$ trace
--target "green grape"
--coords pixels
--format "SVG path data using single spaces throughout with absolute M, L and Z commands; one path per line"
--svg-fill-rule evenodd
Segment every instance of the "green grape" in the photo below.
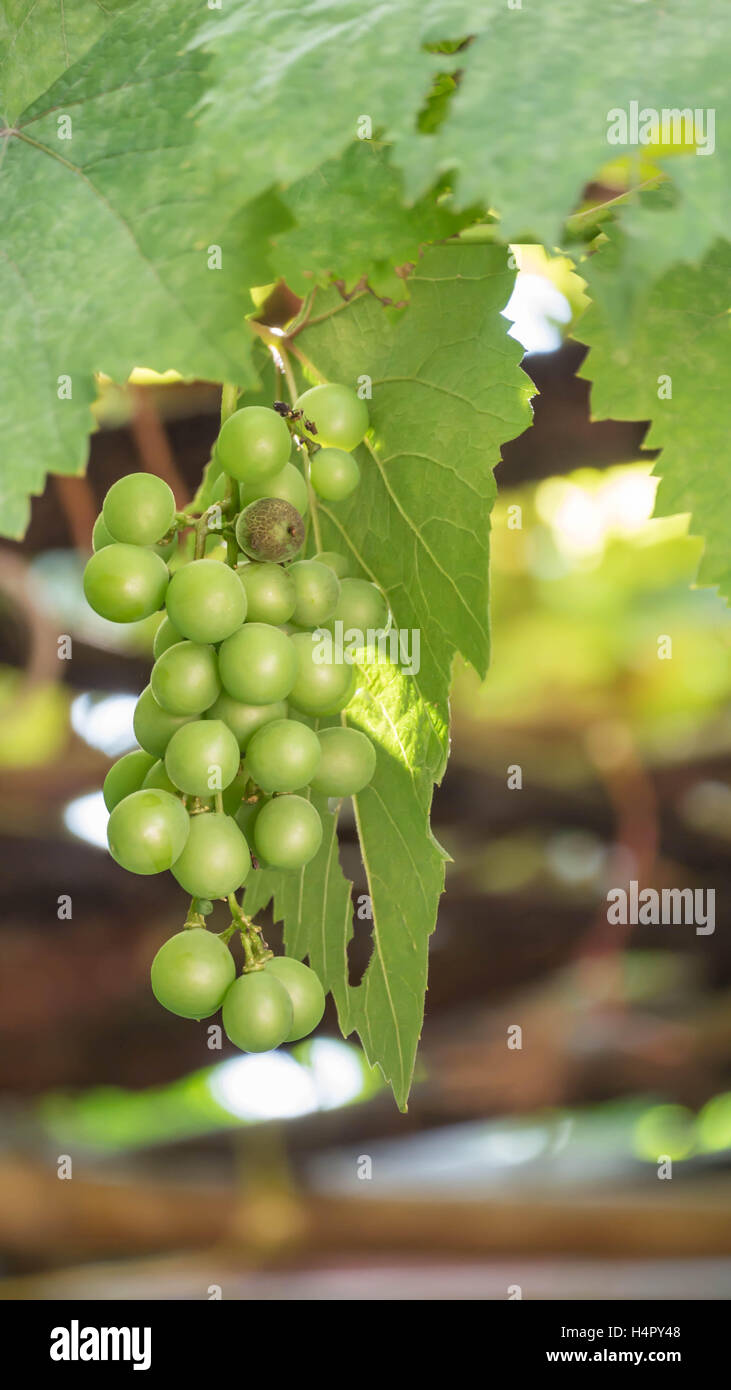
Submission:
M 235 814 L 236 822 L 249 844 L 253 843 L 255 822 L 262 808 L 267 802 L 268 798 L 260 796 L 254 801 L 241 801 Z
M 209 708 L 217 698 L 221 690 L 215 651 L 213 647 L 182 640 L 162 653 L 152 668 L 150 684 L 154 696 L 160 706 L 169 713 L 180 715 L 201 713 Z
M 141 546 L 154 545 L 168 532 L 175 518 L 175 500 L 169 485 L 155 475 L 140 472 L 127 475 L 113 484 L 105 497 L 102 514 L 106 528 L 116 541 Z
M 323 384 L 306 390 L 295 402 L 295 409 L 302 411 L 306 420 L 314 424 L 318 444 L 327 447 L 333 447 L 349 452 L 361 442 L 369 426 L 368 410 L 365 404 L 350 387 L 338 384 Z
M 108 620 L 124 623 L 138 621 L 149 616 L 160 608 L 165 599 L 170 574 L 163 560 L 151 550 L 126 544 L 115 543 L 103 547 L 92 555 L 84 569 L 83 586 L 87 601 L 95 612 Z
M 101 513 L 97 516 L 92 533 L 92 550 L 95 552 L 109 545 L 114 543 L 115 539 L 109 531 L 104 522 L 103 514 Z
M 285 701 L 276 701 L 270 704 L 262 705 L 246 704 L 234 699 L 224 691 L 206 713 L 206 717 L 223 720 L 235 735 L 242 751 L 246 748 L 249 741 L 255 731 L 272 720 L 287 718 L 287 706 Z
M 350 701 L 354 687 L 354 673 L 350 665 L 333 660 L 317 660 L 317 655 L 328 655 L 320 650 L 324 639 L 318 639 L 316 634 L 303 633 L 293 635 L 288 639 L 295 651 L 297 662 L 296 678 L 288 694 L 289 703 L 304 713 L 316 716 L 327 713 L 337 713 Z
M 133 722 L 135 737 L 142 748 L 156 758 L 163 758 L 170 739 L 176 730 L 191 721 L 195 716 L 175 716 L 163 710 L 155 699 L 149 684 L 142 692 L 135 707 Z
M 237 573 L 247 594 L 247 618 L 249 622 L 263 622 L 277 626 L 288 621 L 294 611 L 296 600 L 295 584 L 291 574 L 275 563 L 252 561 L 237 568 Z
M 376 765 L 376 753 L 372 742 L 363 732 L 349 728 L 336 727 L 320 731 L 318 736 L 321 748 L 321 761 L 311 780 L 312 789 L 324 795 L 335 797 L 350 796 L 362 790 L 372 780 Z
M 221 534 L 215 530 L 211 530 L 206 536 L 205 543 L 205 558 L 212 560 L 222 565 L 227 565 L 227 548 L 226 541 Z
M 143 875 L 155 874 L 171 868 L 184 850 L 191 822 L 181 801 L 164 791 L 156 789 L 143 789 L 132 793 L 117 805 L 111 813 L 107 830 L 109 849 L 115 861 L 128 871 Z
M 330 618 L 324 625 L 332 631 L 336 622 L 340 621 L 343 625 L 343 637 L 347 641 L 348 630 L 354 630 L 363 635 L 365 641 L 367 631 L 382 632 L 388 627 L 389 613 L 387 602 L 377 586 L 366 580 L 358 578 L 346 578 L 341 582 L 339 599 Z
M 283 985 L 273 976 L 262 970 L 239 976 L 230 987 L 223 1002 L 222 1017 L 224 1029 L 229 1040 L 244 1052 L 259 1053 L 272 1050 L 284 1042 L 293 1025 L 293 1010 L 290 997 Z
M 254 734 L 248 746 L 246 757 L 246 767 L 250 776 L 263 791 L 270 793 L 286 793 L 293 792 L 305 786 L 311 781 L 320 761 L 320 746 L 317 734 L 305 724 L 294 720 L 280 719 L 266 725 Z
M 302 516 L 290 503 L 282 499 L 265 497 L 249 504 L 239 515 L 236 524 L 236 539 L 240 549 L 252 560 L 284 563 L 293 558 L 302 547 L 305 537 L 305 529 Z
M 230 476 L 242 482 L 255 484 L 281 472 L 288 460 L 291 447 L 291 437 L 285 421 L 274 410 L 259 406 L 249 406 L 234 412 L 223 424 L 216 445 L 216 451 L 223 467 Z
M 354 666 L 350 666 L 347 687 L 334 701 L 319 712 L 321 716 L 333 716 L 342 712 L 350 703 L 356 691 L 357 685 L 357 668 Z
M 168 540 L 161 540 L 150 548 L 162 558 L 167 563 L 174 555 L 178 548 L 178 534 L 174 533 Z
M 214 644 L 222 641 L 240 628 L 246 616 L 246 593 L 238 577 L 228 566 L 210 558 L 194 561 L 177 570 L 170 581 L 166 601 L 168 617 L 184 638 L 197 643 Z
M 209 495 L 211 503 L 224 501 L 227 493 L 229 480 L 227 474 L 222 470 L 213 483 L 210 488 Z
M 212 899 L 223 898 L 239 889 L 245 880 L 251 868 L 250 852 L 246 840 L 232 817 L 217 812 L 202 812 L 190 818 L 190 833 L 183 852 L 172 866 L 173 876 L 183 889 L 194 897 Z
M 327 565 L 334 571 L 339 580 L 350 576 L 351 572 L 351 566 L 349 560 L 344 556 L 337 552 L 329 552 L 323 551 L 316 554 L 313 558 L 314 560 Z
M 311 459 L 310 472 L 311 484 L 318 496 L 328 501 L 340 501 L 346 499 L 356 488 L 360 481 L 360 469 L 352 455 L 341 449 L 335 448 L 320 448 Z
M 157 759 L 147 772 L 142 784 L 143 788 L 154 788 L 166 791 L 175 796 L 180 796 L 179 790 L 169 777 L 162 759 Z
M 209 798 L 215 790 L 222 790 L 232 782 L 239 769 L 240 753 L 237 740 L 231 731 L 221 720 L 196 720 L 177 730 L 170 739 L 165 756 L 166 770 L 174 785 L 186 794 Z
M 222 792 L 223 809 L 227 815 L 235 817 L 250 780 L 243 767 L 227 787 Z
M 156 953 L 151 966 L 151 984 L 153 993 L 160 1004 L 173 1014 L 188 1019 L 198 1020 L 209 1017 L 218 1011 L 236 976 L 235 964 L 229 948 L 219 937 L 202 927 L 186 929 L 169 938 Z
M 291 565 L 288 572 L 294 584 L 296 596 L 296 603 L 291 616 L 294 623 L 304 627 L 314 627 L 322 623 L 331 616 L 337 606 L 340 590 L 340 582 L 330 567 L 314 560 L 302 560 Z
M 304 477 L 295 464 L 287 462 L 280 473 L 261 482 L 250 484 L 240 483 L 240 501 L 242 507 L 262 498 L 277 498 L 288 501 L 303 517 L 307 512 L 309 505 L 307 486 Z
M 180 634 L 167 616 L 164 616 L 157 629 L 153 642 L 153 656 L 158 659 L 167 649 L 184 640 Z
M 107 772 L 103 785 L 103 795 L 106 808 L 109 812 L 128 795 L 140 789 L 147 773 L 154 763 L 155 759 L 151 754 L 141 749 L 127 753 L 113 764 Z
M 310 1034 L 317 1026 L 322 1018 L 325 1007 L 325 994 L 319 978 L 314 971 L 295 958 L 284 956 L 275 956 L 265 964 L 265 973 L 276 978 L 285 988 L 291 1000 L 293 1011 L 293 1025 L 284 1042 L 294 1042 Z
M 115 539 L 109 531 L 104 522 L 103 514 L 101 512 L 95 522 L 92 534 L 92 548 L 94 553 L 108 545 L 115 543 Z M 161 557 L 166 562 L 173 554 L 177 547 L 177 535 L 173 535 L 167 542 L 162 541 L 148 548 Z
M 277 627 L 259 623 L 247 623 L 223 643 L 219 650 L 219 673 L 225 691 L 235 699 L 246 704 L 269 704 L 286 699 L 297 674 L 297 656 L 290 638 Z
M 276 796 L 261 808 L 254 827 L 254 842 L 257 856 L 273 867 L 283 869 L 298 869 L 308 863 L 317 853 L 322 840 L 322 824 L 316 808 L 304 797 L 293 795 Z

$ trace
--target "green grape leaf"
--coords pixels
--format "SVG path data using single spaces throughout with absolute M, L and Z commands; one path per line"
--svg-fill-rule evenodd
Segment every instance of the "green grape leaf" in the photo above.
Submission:
M 410 308 L 391 318 L 373 296 L 365 292 L 345 303 L 333 289 L 316 299 L 311 322 L 293 340 L 321 378 L 356 383 L 365 376 L 373 383 L 369 408 L 374 445 L 357 450 L 364 484 L 338 509 L 320 505 L 324 548 L 348 552 L 364 576 L 377 582 L 387 595 L 397 629 L 420 632 L 420 669 L 414 680 L 425 702 L 445 717 L 450 665 L 457 649 L 484 676 L 488 662 L 488 586 L 489 516 L 496 490 L 492 472 L 502 443 L 520 433 L 530 421 L 528 399 L 534 389 L 519 367 L 522 350 L 507 334 L 502 312 L 515 282 L 502 248 L 453 243 L 428 249 L 409 278 Z
M 595 263 L 601 270 L 593 278 L 593 294 L 617 339 L 631 342 L 636 322 L 643 312 L 646 298 L 651 294 L 654 282 L 678 261 L 681 248 L 683 262 L 693 263 L 701 261 L 708 243 L 708 228 L 692 204 L 680 196 L 674 183 L 667 181 L 640 194 L 627 194 L 620 199 L 616 214 L 608 216 L 602 226 L 608 240 L 593 247 L 601 250 L 601 259 Z
M 448 237 L 475 218 L 479 209 L 467 209 L 455 214 L 439 186 L 411 207 L 404 207 L 401 174 L 390 165 L 389 149 L 364 141 L 354 141 L 339 158 L 330 160 L 291 186 L 282 196 L 295 224 L 274 239 L 277 269 L 294 291 L 304 295 L 314 283 L 323 284 L 336 277 L 350 290 L 365 276 L 378 292 L 382 286 L 384 272 L 417 260 L 420 244 Z M 401 280 L 400 298 L 406 290 Z
M 662 450 L 653 471 L 660 476 L 655 515 L 691 514 L 690 532 L 705 539 L 698 577 L 700 584 L 718 587 L 727 598 L 731 598 L 731 562 L 727 540 L 731 523 L 731 498 L 726 477 L 725 380 L 729 357 L 729 243 L 718 242 L 698 269 L 683 264 L 674 266 L 652 286 L 630 342 L 618 339 L 613 321 L 603 306 L 611 295 L 614 259 L 610 244 L 580 267 L 595 303 L 581 321 L 578 334 L 591 350 L 580 373 L 592 381 L 592 413 L 597 417 L 652 420 L 645 445 Z
M 0 379 L 0 419 L 4 446 L 0 469 L 2 533 L 19 536 L 27 523 L 29 496 L 42 490 L 46 472 L 80 473 L 85 463 L 96 370 L 123 381 L 135 365 L 176 369 L 185 375 L 245 381 L 250 374 L 244 316 L 252 307 L 247 286 L 272 279 L 265 246 L 270 225 L 277 225 L 277 201 L 268 193 L 242 207 L 212 198 L 212 187 L 193 147 L 194 127 L 188 115 L 205 88 L 207 57 L 183 49 L 200 21 L 200 8 L 162 0 L 154 9 L 135 3 L 119 14 L 89 51 L 16 119 L 13 130 L 0 139 L 0 189 L 4 211 L 0 271 L 0 293 L 7 309 Z
M 706 224 L 705 248 L 717 233 L 729 176 L 725 61 L 717 38 L 725 23 L 725 0 L 705 0 L 691 9 L 683 0 L 667 0 L 660 6 L 617 0 L 587 6 L 584 0 L 553 0 L 549 3 L 511 8 L 501 0 L 475 0 L 468 28 L 473 40 L 453 61 L 462 74 L 442 124 L 431 136 L 405 130 L 396 141 L 393 160 L 405 170 L 408 194 L 418 197 L 443 170 L 454 170 L 461 202 L 482 202 L 498 211 L 506 240 L 537 238 L 550 246 L 560 241 L 562 221 L 579 201 L 583 188 L 599 168 L 620 153 L 644 150 L 646 146 L 608 144 L 609 113 L 639 100 L 641 110 L 713 109 L 716 124 L 714 150 L 703 155 L 675 152 L 661 162 L 695 208 L 700 225 Z M 682 223 L 677 223 L 674 260 L 684 255 Z
M 0 114 L 5 125 L 12 125 L 23 110 L 91 47 L 115 13 L 131 0 L 77 0 L 72 4 L 64 4 L 62 0 L 0 0 Z
M 514 281 L 503 251 L 491 246 L 450 243 L 426 251 L 410 278 L 410 305 L 398 314 L 364 292 L 345 302 L 332 290 L 316 296 L 311 321 L 295 334 L 291 345 L 319 376 L 351 383 L 370 377 L 372 446 L 358 448 L 362 479 L 353 497 L 336 508 L 318 506 L 323 548 L 341 550 L 387 594 L 394 621 L 395 644 L 361 668 L 362 686 L 345 713 L 347 722 L 369 734 L 377 749 L 377 770 L 372 784 L 354 799 L 360 846 L 372 910 L 372 955 L 361 983 L 348 984 L 347 946 L 353 931 L 350 889 L 339 864 L 333 817 L 325 813 L 325 841 L 315 861 L 297 876 L 258 872 L 247 891 L 247 911 L 257 910 L 273 897 L 275 915 L 284 920 L 287 949 L 309 958 L 335 997 L 344 1034 L 357 1030 L 371 1063 L 380 1066 L 401 1107 L 406 1104 L 422 1020 L 428 946 L 443 885 L 444 855 L 428 828 L 433 784 L 442 777 L 448 751 L 448 691 L 452 659 L 458 650 L 484 675 L 488 659 L 488 573 L 489 519 L 495 491 L 492 473 L 502 442 L 521 432 L 529 421 L 530 384 L 519 369 L 521 353 L 501 315 Z M 416 632 L 420 642 L 418 669 L 408 673 Z
M 359 0 L 338 0 L 324 7 L 321 0 L 301 0 L 284 14 L 255 0 L 241 0 L 212 13 L 191 43 L 213 56 L 213 82 L 202 101 L 196 122 L 201 137 L 221 171 L 243 170 L 250 196 L 274 184 L 291 184 L 346 148 L 355 139 L 387 131 L 390 139 L 413 125 L 444 58 L 424 52 L 421 41 L 436 29 L 464 24 L 469 7 L 446 0 L 383 0 L 375 7 L 364 7 Z M 281 138 L 283 126 L 291 129 L 292 139 Z

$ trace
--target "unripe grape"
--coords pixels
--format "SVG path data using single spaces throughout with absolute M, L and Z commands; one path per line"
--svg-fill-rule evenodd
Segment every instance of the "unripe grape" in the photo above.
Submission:
M 115 482 L 109 490 L 104 501 L 102 514 L 106 528 L 116 541 L 141 546 L 154 545 L 168 532 L 175 518 L 175 501 L 172 491 L 164 480 L 152 474 L 139 472 L 128 475 Z
M 155 762 L 154 756 L 141 749 L 137 749 L 125 754 L 112 765 L 106 775 L 103 785 L 103 795 L 106 808 L 110 813 L 118 803 L 133 792 L 139 790 L 143 784 L 146 775 Z
M 311 780 L 312 789 L 321 794 L 334 797 L 351 796 L 362 790 L 372 779 L 376 766 L 376 753 L 372 742 L 363 732 L 349 728 L 336 727 L 320 731 L 318 736 L 321 749 L 321 761 Z
M 156 759 L 146 774 L 142 784 L 143 788 L 154 788 L 166 791 L 178 797 L 182 794 L 169 777 L 163 759 Z
M 268 798 L 259 795 L 255 800 L 241 801 L 235 813 L 235 820 L 250 846 L 254 841 L 254 829 L 256 820 L 260 811 L 267 802 Z
M 168 540 L 162 539 L 150 548 L 157 554 L 167 563 L 172 559 L 178 548 L 178 534 L 174 533 Z
M 255 484 L 240 483 L 240 499 L 242 508 L 254 501 L 267 497 L 283 499 L 288 502 L 303 516 L 307 513 L 309 505 L 307 486 L 303 475 L 294 463 L 288 462 L 279 474 Z
M 327 655 L 327 651 L 319 652 L 324 640 L 316 634 L 305 633 L 292 635 L 289 640 L 295 650 L 297 662 L 297 674 L 288 696 L 289 704 L 304 713 L 315 716 L 330 713 L 337 713 L 350 701 L 354 687 L 354 673 L 352 667 L 344 662 L 335 661 L 333 652 L 330 660 L 316 660 L 316 655 Z
M 242 767 L 232 781 L 222 792 L 223 809 L 226 814 L 235 818 L 250 780 Z
M 168 616 L 164 616 L 158 627 L 153 640 L 153 656 L 157 659 L 170 647 L 184 640 L 182 636 L 171 622 Z
M 247 594 L 247 617 L 249 622 L 263 622 L 277 626 L 288 621 L 294 611 L 296 600 L 295 582 L 290 573 L 276 563 L 251 561 L 238 567 L 236 572 Z
M 222 641 L 240 628 L 246 616 L 246 597 L 244 588 L 233 570 L 213 559 L 193 560 L 177 570 L 171 579 L 166 598 L 167 613 L 171 621 L 184 638 L 197 643 L 214 644 Z
M 244 704 L 268 704 L 285 700 L 295 679 L 297 668 L 297 656 L 290 638 L 278 628 L 267 624 L 247 623 L 221 644 L 218 655 L 220 677 L 226 692 Z
M 113 543 L 105 546 L 93 554 L 85 567 L 83 581 L 84 592 L 89 605 L 101 616 L 112 621 L 126 623 L 140 620 L 149 616 L 160 608 L 165 598 L 170 574 L 163 560 L 150 549 L 124 544 Z
M 302 796 L 284 795 L 275 797 L 263 806 L 256 819 L 254 829 L 254 842 L 257 855 L 274 868 L 297 869 L 310 862 L 318 852 L 322 839 L 322 824 L 316 808 Z
M 223 502 L 227 494 L 229 478 L 225 471 L 221 469 L 220 461 L 217 456 L 215 445 L 210 463 L 215 463 L 217 467 L 221 470 L 215 479 L 207 490 L 210 499 L 210 503 Z M 210 472 L 205 477 L 210 478 Z
M 319 444 L 349 451 L 355 448 L 362 440 L 369 426 L 368 410 L 365 404 L 349 386 L 331 383 L 316 386 L 304 392 L 295 403 L 295 409 L 303 411 L 304 418 L 315 425 L 315 436 Z
M 349 673 L 348 683 L 345 691 L 341 694 L 330 704 L 320 711 L 321 717 L 332 716 L 341 713 L 350 703 L 357 689 L 357 668 L 352 665 L 348 667 Z
M 319 978 L 314 971 L 295 958 L 284 956 L 275 956 L 265 964 L 265 973 L 273 976 L 284 986 L 291 1000 L 293 1011 L 293 1024 L 284 1042 L 294 1042 L 310 1034 L 321 1021 L 325 1007 L 325 994 Z
M 170 739 L 175 731 L 192 720 L 195 716 L 189 715 L 177 716 L 169 713 L 161 708 L 155 699 L 149 684 L 142 692 L 135 707 L 133 725 L 135 736 L 143 749 L 157 758 L 163 758 Z
M 254 734 L 248 746 L 246 757 L 246 767 L 250 776 L 263 791 L 270 793 L 286 793 L 293 792 L 305 786 L 311 781 L 320 761 L 320 744 L 316 733 L 306 725 L 298 721 L 282 719 L 265 725 Z
M 303 627 L 314 627 L 324 622 L 335 612 L 340 592 L 340 583 L 332 568 L 314 560 L 302 560 L 291 565 L 288 572 L 295 586 L 296 602 L 291 616 L 293 622 Z
M 250 739 L 257 729 L 274 720 L 286 718 L 287 706 L 285 701 L 277 701 L 264 705 L 252 705 L 243 703 L 235 699 L 224 691 L 206 713 L 207 718 L 220 719 L 229 727 L 236 737 L 242 752 L 246 748 Z
M 316 554 L 313 558 L 319 562 L 328 565 L 335 573 L 339 580 L 350 576 L 352 572 L 350 561 L 343 555 L 337 552 L 323 551 Z
M 198 1020 L 209 1017 L 221 1007 L 225 995 L 235 979 L 235 965 L 229 947 L 214 934 L 201 927 L 183 930 L 166 941 L 157 952 L 151 965 L 151 986 L 156 999 L 167 1010 L 180 1017 Z
M 92 550 L 95 552 L 115 542 L 115 538 L 110 533 L 104 522 L 103 514 L 101 513 L 97 516 L 92 533 Z
M 155 663 L 152 669 L 150 684 L 154 697 L 162 708 L 172 714 L 199 714 L 209 708 L 220 694 L 221 688 L 215 651 L 211 646 L 182 641 L 166 649 Z
M 334 631 L 334 624 L 339 621 L 343 624 L 343 635 L 347 639 L 348 630 L 355 630 L 363 635 L 365 641 L 367 631 L 382 632 L 387 628 L 389 619 L 389 609 L 385 598 L 375 584 L 361 578 L 347 578 L 341 581 L 339 597 L 333 613 L 323 626 Z
M 223 467 L 228 474 L 239 481 L 257 483 L 280 472 L 288 460 L 291 447 L 291 437 L 286 423 L 274 410 L 259 406 L 249 406 L 234 412 L 223 424 L 216 445 L 216 451 Z
M 247 878 L 251 865 L 249 848 L 243 835 L 232 817 L 216 812 L 203 812 L 190 817 L 190 831 L 184 850 L 172 867 L 173 876 L 183 889 L 194 897 L 216 899 L 237 891 Z
M 250 504 L 242 510 L 236 522 L 236 540 L 241 550 L 252 560 L 284 563 L 293 558 L 302 547 L 306 535 L 302 516 L 289 502 L 276 498 L 265 497 Z
M 334 448 L 321 448 L 312 457 L 310 467 L 310 477 L 312 486 L 320 498 L 331 501 L 345 500 L 357 487 L 360 481 L 360 470 L 354 457 L 342 449 Z
M 230 1041 L 243 1051 L 251 1053 L 267 1052 L 277 1047 L 285 1040 L 293 1025 L 293 1009 L 289 994 L 275 976 L 261 970 L 239 976 L 230 987 L 223 1001 L 222 1019 L 225 1032 Z
M 231 731 L 221 720 L 196 720 L 177 730 L 170 739 L 165 756 L 166 770 L 174 785 L 186 794 L 205 797 L 228 786 L 233 780 L 239 770 L 240 754 L 237 740 Z
M 129 795 L 115 807 L 110 816 L 107 831 L 109 848 L 113 858 L 124 868 L 133 873 L 148 875 L 170 869 L 183 851 L 189 834 L 190 821 L 182 802 L 167 792 L 155 789 L 142 789 Z

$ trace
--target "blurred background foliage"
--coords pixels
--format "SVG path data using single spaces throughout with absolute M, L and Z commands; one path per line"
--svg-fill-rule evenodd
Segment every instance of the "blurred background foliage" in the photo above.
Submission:
M 492 670 L 484 686 L 464 665 L 455 670 L 451 767 L 434 801 L 434 832 L 452 855 L 432 959 L 421 1060 L 408 1116 L 399 1116 L 356 1043 L 340 1039 L 330 1010 L 314 1040 L 274 1056 L 246 1058 L 211 1046 L 208 1028 L 165 1016 L 151 998 L 146 974 L 156 946 L 179 925 L 186 904 L 173 881 L 132 879 L 105 855 L 100 785 L 109 761 L 130 747 L 133 700 L 146 679 L 156 619 L 121 630 L 86 610 L 79 581 L 104 489 L 122 472 L 145 466 L 167 478 L 181 504 L 194 492 L 216 430 L 217 388 L 139 370 L 125 387 L 101 380 L 88 478 L 50 480 L 23 544 L 0 550 L 1 842 L 5 871 L 1 1005 L 0 1297 L 205 1297 L 212 1282 L 228 1297 L 504 1297 L 518 1284 L 526 1297 L 723 1297 L 731 1292 L 731 1053 L 728 842 L 731 837 L 729 611 L 714 591 L 691 588 L 701 542 L 687 537 L 687 518 L 651 520 L 656 486 L 642 424 L 592 420 L 587 383 L 576 378 L 585 295 L 576 267 L 535 247 L 519 247 L 511 331 L 528 349 L 524 366 L 540 388 L 533 427 L 503 450 L 492 530 Z M 634 879 L 642 886 L 715 889 L 716 932 L 698 936 L 691 925 L 609 927 L 605 893 Z M 359 979 L 371 947 L 353 825 L 342 853 L 357 890 L 351 974 Z M 72 1159 L 72 1181 L 56 1176 L 62 1155 Z M 61 634 L 72 638 L 72 660 L 59 659 Z M 661 1158 L 672 1160 L 672 1181 L 657 1177 Z M 522 1049 L 505 1041 L 518 1024 Z

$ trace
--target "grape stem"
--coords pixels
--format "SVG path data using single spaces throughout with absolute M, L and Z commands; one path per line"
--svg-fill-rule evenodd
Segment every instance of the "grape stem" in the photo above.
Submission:
M 294 376 L 285 347 L 281 346 L 278 350 L 287 384 L 287 388 L 290 396 L 290 403 L 292 406 L 297 398 L 298 393 Z
M 238 388 L 235 384 L 223 382 L 222 387 L 220 421 L 221 425 L 235 412 L 237 405 Z
M 311 483 L 310 450 L 310 441 L 296 433 L 295 425 L 295 436 L 298 448 L 303 460 L 303 471 L 308 493 L 309 511 L 317 552 L 322 551 L 322 543 L 319 518 L 317 498 Z M 283 344 L 277 348 L 281 360 L 290 398 L 290 404 L 294 405 L 298 392 L 287 350 Z
M 205 918 L 198 908 L 198 899 L 192 896 L 188 909 L 185 921 L 183 925 L 183 929 L 192 929 L 201 927 L 205 928 Z
M 245 954 L 244 973 L 262 969 L 268 959 L 272 958 L 273 953 L 269 948 L 262 935 L 261 928 L 248 917 L 238 902 L 235 895 L 231 893 L 227 897 L 233 920 L 231 926 L 232 930 L 239 930 Z
M 214 509 L 212 506 L 202 514 L 196 523 L 195 528 L 195 536 L 194 557 L 195 561 L 204 558 L 207 538 L 210 533 L 209 518 Z M 215 504 L 217 509 L 219 504 Z
M 311 469 L 309 453 L 305 447 L 301 446 L 304 457 L 304 474 L 307 487 L 310 513 L 317 553 L 323 550 L 321 535 L 317 500 L 311 482 Z

